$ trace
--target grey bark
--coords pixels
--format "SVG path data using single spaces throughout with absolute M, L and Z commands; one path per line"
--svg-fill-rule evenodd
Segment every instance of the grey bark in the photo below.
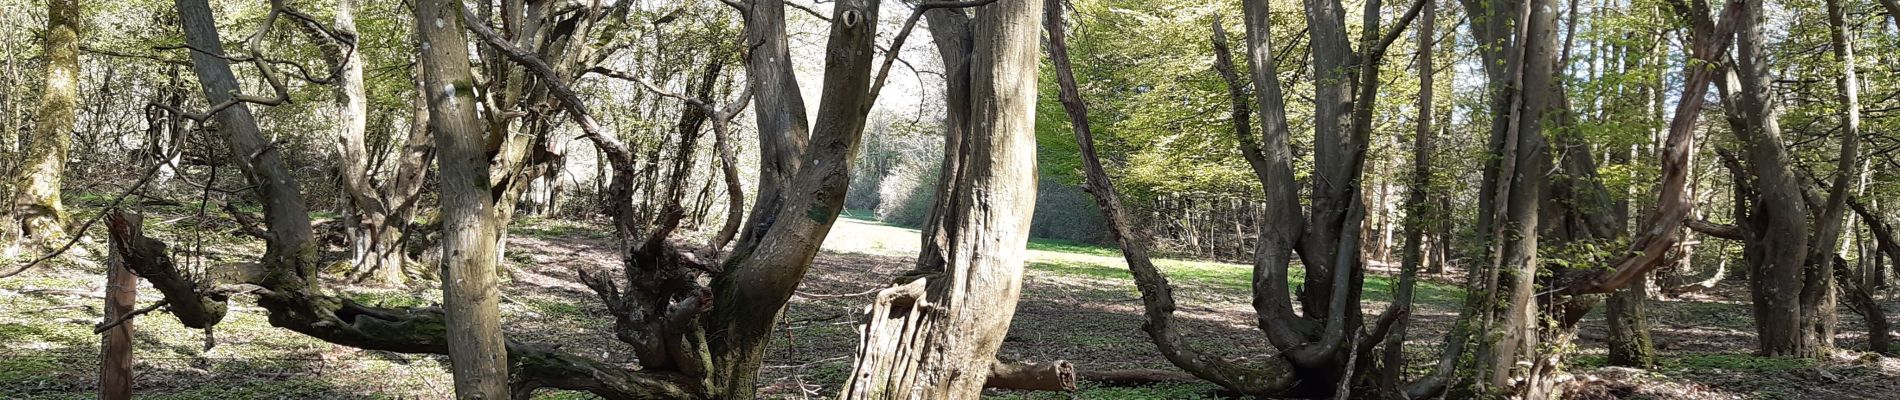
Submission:
M 440 189 L 443 226 L 443 306 L 446 317 L 447 351 L 450 357 L 457 398 L 467 399 L 500 399 L 508 396 L 508 360 L 499 318 L 496 264 L 499 229 L 496 199 L 491 195 L 489 161 L 480 118 L 476 113 L 475 83 L 470 70 L 462 5 L 459 1 L 423 0 L 416 3 L 415 15 L 422 37 L 420 58 L 424 71 L 424 87 L 430 108 L 430 124 L 441 153 L 437 161 L 442 172 Z
M 857 0 L 834 3 L 831 32 L 826 57 L 826 70 L 821 103 L 807 150 L 795 156 L 797 166 L 779 206 L 765 214 L 754 213 L 747 221 L 770 223 L 748 223 L 757 244 L 747 248 L 748 235 L 743 234 L 732 255 L 724 263 L 724 272 L 712 280 L 714 305 L 705 323 L 714 366 L 713 377 L 721 398 L 742 399 L 754 398 L 754 385 L 777 315 L 803 277 L 842 208 L 852 156 L 861 137 L 871 99 L 868 94 L 876 24 L 863 22 L 877 20 L 879 2 Z M 756 97 L 796 102 L 786 88 L 755 83 Z M 797 107 L 760 105 L 757 113 L 774 113 Z M 781 10 L 777 21 L 763 21 L 754 16 L 749 23 L 783 24 Z M 761 186 L 758 203 L 770 203 L 770 197 Z M 776 2 L 760 1 L 753 8 L 765 7 Z
M 754 110 L 760 142 L 760 170 L 754 206 L 748 214 L 734 250 L 735 254 L 751 253 L 762 237 L 775 223 L 776 212 L 785 206 L 791 185 L 801 166 L 799 162 L 807 147 L 813 128 L 810 124 L 802 95 L 794 74 L 785 26 L 785 5 L 783 0 L 750 0 L 742 3 L 746 22 L 745 34 L 746 48 L 751 49 L 746 56 L 748 76 L 756 93 Z
M 1805 286 L 1804 267 L 1810 241 L 1808 218 L 1809 208 L 1803 198 L 1801 184 L 1788 168 L 1790 157 L 1781 144 L 1780 129 L 1772 97 L 1766 54 L 1761 0 L 1751 0 L 1742 5 L 1742 24 L 1737 34 L 1736 70 L 1739 91 L 1734 94 L 1732 106 L 1740 112 L 1747 126 L 1735 130 L 1743 144 L 1747 167 L 1755 179 L 1756 198 L 1746 224 L 1749 236 L 1744 254 L 1750 265 L 1752 302 L 1761 352 L 1766 355 L 1812 357 L 1818 349 L 1803 328 L 1807 317 L 1800 301 Z
M 1832 52 L 1841 69 L 1837 82 L 1838 98 L 1843 129 L 1835 173 L 1829 191 L 1816 220 L 1804 271 L 1801 301 L 1805 341 L 1819 347 L 1816 351 L 1822 352 L 1832 347 L 1836 321 L 1835 245 L 1842 234 L 1852 172 L 1857 161 L 1860 136 L 1859 91 L 1853 42 L 1846 29 L 1845 10 L 1839 0 L 1828 0 L 1827 5 Z
M 1416 33 L 1418 53 L 1417 69 L 1420 83 L 1417 102 L 1416 127 L 1412 149 L 1413 155 L 1411 174 L 1404 203 L 1403 238 L 1401 253 L 1400 281 L 1392 296 L 1394 306 L 1409 310 L 1412 306 L 1417 277 L 1424 261 L 1424 233 L 1441 223 L 1436 220 L 1437 213 L 1430 198 L 1433 184 L 1432 158 L 1436 150 L 1434 135 L 1435 40 L 1437 5 L 1436 0 L 1426 0 Z M 1382 345 L 1380 388 L 1396 397 L 1402 397 L 1399 390 L 1403 378 L 1405 361 L 1402 348 L 1408 335 L 1409 321 L 1408 317 L 1396 323 Z
M 1166 359 L 1193 376 L 1242 393 L 1264 395 L 1281 392 L 1291 386 L 1292 374 L 1284 361 L 1274 358 L 1251 365 L 1209 354 L 1189 343 L 1176 324 L 1173 290 L 1164 273 L 1155 266 L 1149 255 L 1151 243 L 1148 233 L 1134 225 L 1095 150 L 1092 127 L 1072 69 L 1062 25 L 1062 8 L 1059 0 L 1050 0 L 1045 6 L 1045 27 L 1049 35 L 1049 50 L 1058 82 L 1059 93 L 1081 153 L 1086 180 L 1085 192 L 1089 193 L 1103 212 L 1112 238 L 1119 244 L 1142 298 L 1146 320 L 1143 329 Z M 1217 62 L 1224 77 L 1230 81 L 1236 80 L 1226 44 L 1225 33 L 1217 19 L 1214 24 L 1214 40 Z M 1236 129 L 1250 129 L 1251 112 L 1244 97 L 1238 94 L 1239 86 L 1230 86 L 1234 107 L 1233 116 Z
M 843 391 L 842 398 L 903 398 L 956 399 L 978 397 L 1014 312 L 1020 288 L 1030 220 L 1034 209 L 1037 177 L 1036 167 L 1035 116 L 1040 1 L 1012 1 L 975 7 L 970 32 L 967 140 L 960 149 L 961 171 L 939 183 L 965 193 L 936 212 L 946 226 L 954 226 L 957 233 L 942 249 L 943 268 L 883 291 L 869 311 L 853 375 Z M 952 9 L 934 12 L 964 12 Z

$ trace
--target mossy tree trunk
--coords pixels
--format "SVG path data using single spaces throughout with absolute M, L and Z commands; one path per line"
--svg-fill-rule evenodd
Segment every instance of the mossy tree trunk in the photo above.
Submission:
M 1611 295 L 1608 300 L 1606 313 L 1609 330 L 1608 351 L 1609 355 L 1608 360 L 1611 365 L 1647 368 L 1654 365 L 1655 350 L 1649 335 L 1645 303 L 1650 291 L 1648 280 L 1640 276 L 1623 289 Z
M 61 185 L 77 108 L 79 79 L 78 46 L 80 9 L 77 0 L 48 0 L 47 5 L 48 16 L 45 37 L 45 82 L 41 96 L 36 127 L 31 134 L 23 139 L 17 174 L 13 179 L 17 192 L 11 214 L 21 239 L 35 241 L 56 240 L 63 237 L 66 214 L 61 199 Z

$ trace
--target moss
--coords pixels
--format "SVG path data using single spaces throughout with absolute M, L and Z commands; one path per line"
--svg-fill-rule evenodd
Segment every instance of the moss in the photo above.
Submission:
M 476 95 L 474 90 L 475 86 L 471 78 L 469 79 L 460 79 L 453 81 L 452 85 L 454 86 L 456 96 L 465 99 L 473 99 Z
M 39 384 L 51 383 L 57 380 L 58 373 L 64 367 L 53 358 L 29 357 L 21 357 L 19 358 L 0 358 L 0 383 L 0 389 L 9 386 L 35 386 Z
M 1707 354 L 1703 353 L 1689 353 L 1661 359 L 1658 364 L 1664 369 L 1687 373 L 1693 373 L 1699 371 L 1719 370 L 1758 373 L 1768 373 L 1788 371 L 1812 367 L 1816 363 L 1810 359 L 1759 356 L 1750 354 L 1726 353 Z
M 344 294 L 351 300 L 361 304 L 390 308 L 422 307 L 432 304 L 433 300 L 406 293 L 390 291 L 365 291 Z

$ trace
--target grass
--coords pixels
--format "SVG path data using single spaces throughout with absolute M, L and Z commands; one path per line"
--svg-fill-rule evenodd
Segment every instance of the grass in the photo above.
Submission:
M 202 350 L 203 332 L 182 328 L 175 319 L 159 314 L 137 320 L 141 399 L 305 398 L 446 398 L 450 380 L 441 359 L 354 350 L 321 342 L 270 325 L 263 312 L 241 297 L 217 332 L 218 347 Z M 1005 348 L 1028 360 L 1046 360 L 1087 353 L 1092 359 L 1067 358 L 1086 368 L 1170 368 L 1141 332 L 1136 290 L 1118 248 L 1066 241 L 1036 239 L 1029 242 L 1024 306 L 1014 320 L 1030 334 L 1013 329 Z M 100 272 L 63 264 L 0 281 L 0 346 L 0 398 L 46 399 L 91 398 L 98 349 L 90 328 L 100 317 L 96 299 L 85 293 L 100 291 Z M 1195 324 L 1187 343 L 1229 355 L 1256 356 L 1270 354 L 1249 321 L 1217 320 L 1213 316 L 1247 314 L 1252 272 L 1250 265 L 1166 258 L 1154 260 L 1176 285 L 1185 323 Z M 537 291 L 513 282 L 502 305 L 510 334 L 527 341 L 548 343 L 615 363 L 627 363 L 625 347 L 607 333 L 612 323 L 585 288 Z M 769 364 L 803 364 L 794 371 L 803 381 L 832 391 L 851 372 L 849 354 L 858 337 L 853 321 L 863 309 L 862 297 L 792 305 L 784 317 L 802 327 L 774 337 Z M 866 211 L 847 211 L 824 243 L 827 257 L 857 264 L 814 267 L 814 278 L 840 270 L 875 271 L 903 268 L 919 248 L 918 230 L 874 222 Z M 1818 366 L 1812 361 L 1752 356 L 1739 349 L 1709 353 L 1663 352 L 1655 376 L 1729 386 L 1770 376 L 1794 376 Z M 1077 393 L 992 392 L 987 398 L 1032 400 L 1055 399 L 1210 399 L 1216 387 L 1206 382 L 1134 388 L 1109 388 L 1084 384 Z M 1722 326 L 1748 322 L 1746 305 L 1659 301 L 1658 320 Z M 514 235 L 557 242 L 606 237 L 608 228 L 573 222 L 527 220 L 510 228 Z M 358 302 L 394 307 L 427 306 L 439 301 L 439 292 L 424 287 L 413 291 L 336 286 L 331 289 Z M 1426 280 L 1418 283 L 1420 307 L 1443 314 L 1455 311 L 1463 295 L 1457 286 Z M 1369 311 L 1389 299 L 1396 279 L 1377 274 L 1367 276 L 1364 288 Z M 532 263 L 542 255 L 523 250 L 508 260 L 544 275 L 571 267 L 557 262 Z M 196 230 L 155 216 L 148 225 L 168 239 L 190 237 Z M 593 399 L 585 393 L 548 390 L 535 394 L 540 399 Z M 1421 360 L 1436 357 L 1435 346 L 1407 344 L 1408 357 Z M 238 257 L 254 254 L 244 243 L 206 242 Z M 1602 355 L 1579 355 L 1572 360 L 1573 370 L 1602 366 Z M 814 292 L 845 293 L 836 286 L 812 287 L 823 280 L 808 279 L 805 285 Z M 1289 269 L 1291 285 L 1298 286 L 1305 270 L 1296 265 Z M 157 296 L 147 287 L 139 305 L 151 304 Z M 881 277 L 841 283 L 873 286 Z M 578 249 L 548 248 L 569 255 L 583 254 Z M 587 257 L 612 257 L 610 253 L 585 253 Z
M 208 352 L 201 349 L 202 333 L 178 326 L 176 320 L 163 316 L 140 318 L 138 348 L 142 373 L 174 380 L 164 383 L 140 383 L 141 398 L 172 399 L 265 398 L 440 398 L 448 382 L 446 368 L 433 358 L 388 356 L 338 347 L 270 326 L 262 312 L 239 298 L 227 320 L 218 327 L 219 346 Z M 99 318 L 96 307 L 59 308 L 83 301 L 68 295 L 20 294 L 22 290 L 50 288 L 97 290 L 99 271 L 68 271 L 64 273 L 31 273 L 0 282 L 0 309 L 48 311 L 0 313 L 0 346 L 59 357 L 16 357 L 0 353 L 0 398 L 86 398 L 91 390 L 97 339 L 88 327 Z M 1100 284 L 1069 290 L 1084 297 L 1105 293 L 1119 300 L 1132 299 L 1135 291 L 1118 248 L 1066 241 L 1038 239 L 1029 242 L 1029 273 L 1047 278 L 1082 278 Z M 870 222 L 868 212 L 847 212 L 827 240 L 826 251 L 900 259 L 916 256 L 918 230 Z M 516 293 L 503 307 L 509 318 L 531 317 L 543 330 L 558 341 L 561 326 L 569 333 L 602 334 L 586 330 L 586 324 L 609 324 L 581 298 Z M 1156 259 L 1156 264 L 1181 286 L 1245 293 L 1250 286 L 1250 266 L 1201 260 Z M 998 399 L 1088 398 L 1093 399 L 1206 399 L 1215 387 L 1206 383 L 1137 388 L 1082 387 L 1076 394 L 1000 393 Z M 1110 353 L 1152 350 L 1140 335 L 1105 335 L 1095 331 L 1053 332 L 1039 346 Z M 437 302 L 436 291 L 335 287 L 338 293 L 361 303 L 391 307 L 429 306 Z M 607 230 L 582 223 L 527 220 L 510 228 L 513 235 L 552 240 L 605 237 Z M 799 331 L 800 341 L 855 342 L 856 328 L 850 324 L 818 324 Z M 211 227 L 193 225 L 190 218 L 164 217 L 160 209 L 151 220 L 186 223 L 150 224 L 155 236 L 178 241 Z M 813 382 L 839 382 L 849 373 L 849 359 L 810 365 L 799 372 Z M 207 246 L 220 246 L 242 257 L 253 244 L 219 235 L 205 235 Z M 575 399 L 592 397 L 578 392 L 544 391 L 535 398 Z M 1427 300 L 1456 290 L 1427 284 L 1422 291 Z M 1391 283 L 1383 277 L 1368 277 L 1368 291 L 1382 290 Z M 509 254 L 510 262 L 532 264 L 529 254 Z M 174 207 L 174 215 L 192 215 L 194 207 Z M 148 288 L 139 304 L 150 304 L 157 296 Z M 1222 339 L 1209 337 L 1204 346 L 1220 346 Z M 1296 283 L 1302 272 L 1297 266 L 1291 272 Z M 1155 367 L 1165 367 L 1165 361 L 1151 360 Z
M 1076 276 L 1107 280 L 1131 280 L 1120 248 L 1056 239 L 1031 238 L 1027 246 L 1030 251 L 1028 270 L 1067 276 Z M 915 256 L 918 245 L 919 230 L 874 221 L 868 211 L 854 210 L 844 213 L 826 242 L 826 250 L 848 253 L 874 254 L 898 256 Z M 1228 289 L 1251 289 L 1252 266 L 1215 261 L 1157 258 L 1152 261 L 1172 280 L 1191 284 L 1216 286 Z M 1416 287 L 1416 302 L 1454 307 L 1463 299 L 1462 288 L 1437 282 L 1421 280 Z M 1397 281 L 1395 277 L 1372 275 L 1366 277 L 1364 287 L 1367 300 L 1389 302 Z M 1289 268 L 1289 284 L 1297 289 L 1304 276 L 1304 268 L 1295 265 Z M 1132 293 L 1134 286 L 1130 281 L 1126 287 Z

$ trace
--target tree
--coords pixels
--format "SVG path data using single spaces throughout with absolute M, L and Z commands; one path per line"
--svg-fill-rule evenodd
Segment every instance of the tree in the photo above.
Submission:
M 1391 31 L 1382 31 L 1378 23 L 1379 2 L 1368 2 L 1366 31 L 1356 52 L 1345 38 L 1342 7 L 1336 2 L 1309 2 L 1308 22 L 1314 46 L 1319 98 L 1315 114 L 1317 121 L 1317 173 L 1311 218 L 1303 221 L 1292 175 L 1286 114 L 1273 50 L 1266 1 L 1243 2 L 1248 29 L 1248 52 L 1253 62 L 1265 140 L 1252 137 L 1251 112 L 1228 53 L 1223 30 L 1215 21 L 1216 67 L 1227 82 L 1233 105 L 1233 118 L 1240 145 L 1266 195 L 1267 219 L 1261 223 L 1254 272 L 1254 302 L 1260 327 L 1282 354 L 1266 362 L 1248 365 L 1206 355 L 1185 345 L 1170 325 L 1174 302 L 1166 279 L 1147 260 L 1144 236 L 1130 227 L 1094 152 L 1085 112 L 1068 66 L 1066 48 L 1052 38 L 1052 56 L 1063 84 L 1064 102 L 1083 152 L 1090 191 L 1109 218 L 1143 295 L 1148 333 L 1171 362 L 1193 374 L 1233 390 L 1252 395 L 1345 395 L 1353 384 L 1352 375 L 1365 342 L 1381 340 L 1394 320 L 1405 312 L 1390 308 L 1370 330 L 1360 326 L 1357 302 L 1363 271 L 1358 254 L 1360 226 L 1365 214 L 1357 187 L 1364 163 L 1363 145 L 1370 130 L 1371 112 L 1378 85 L 1378 65 L 1388 47 L 1427 3 L 1415 2 Z M 1297 251 L 1308 268 L 1306 290 L 1300 295 L 1306 315 L 1293 315 L 1286 268 Z M 1060 29 L 1051 29 L 1052 37 L 1061 35 Z
M 867 313 L 853 374 L 844 391 L 844 399 L 975 398 L 980 392 L 1015 311 L 1036 191 L 1034 116 L 1039 41 L 1036 21 L 1043 4 L 1033 1 L 1009 1 L 974 8 L 974 18 L 963 17 L 959 8 L 934 11 L 951 19 L 970 18 L 967 63 L 967 107 L 947 110 L 962 127 L 951 130 L 966 134 L 959 141 L 956 166 L 940 177 L 940 185 L 959 194 L 951 199 L 940 199 L 933 214 L 940 218 L 932 232 L 946 232 L 946 236 L 927 236 L 925 247 L 942 247 L 922 257 L 941 255 L 942 264 L 920 258 L 918 269 L 906 274 L 896 285 L 881 292 Z M 933 30 L 933 35 L 954 35 L 961 32 Z
M 1851 181 L 1857 160 L 1861 131 L 1859 89 L 1853 43 L 1846 31 L 1845 12 L 1838 0 L 1828 0 L 1827 5 L 1829 17 L 1829 34 L 1834 60 L 1840 64 L 1840 76 L 1836 81 L 1843 130 L 1833 178 L 1828 193 L 1815 218 L 1813 236 L 1803 271 L 1801 301 L 1804 342 L 1813 347 L 1816 355 L 1824 355 L 1833 347 L 1836 319 L 1836 267 L 1842 267 L 1835 262 L 1836 245 L 1841 237 Z
M 1417 104 L 1418 110 L 1412 148 L 1413 162 L 1407 196 L 1404 202 L 1403 243 L 1401 249 L 1400 283 L 1393 293 L 1393 303 L 1407 309 L 1411 308 L 1418 273 L 1424 260 L 1423 235 L 1439 223 L 1430 197 L 1433 184 L 1432 156 L 1436 149 L 1434 126 L 1435 46 L 1438 8 L 1437 0 L 1426 0 L 1416 35 L 1418 46 L 1417 67 L 1420 85 Z M 1379 361 L 1384 367 L 1380 380 L 1380 389 L 1390 393 L 1398 393 L 1404 362 L 1402 347 L 1408 334 L 1409 318 L 1395 322 L 1383 344 L 1384 350 Z
M 1187 341 L 1175 321 L 1176 305 L 1172 287 L 1163 272 L 1155 266 L 1150 256 L 1151 238 L 1135 224 L 1097 154 L 1096 143 L 1088 112 L 1072 70 L 1060 3 L 1051 0 L 1045 7 L 1050 56 L 1059 83 L 1058 90 L 1080 153 L 1085 181 L 1085 190 L 1102 210 L 1113 238 L 1117 243 L 1141 294 L 1145 321 L 1143 328 L 1158 349 L 1171 363 L 1194 376 L 1243 393 L 1272 393 L 1285 390 L 1290 384 L 1289 366 L 1277 358 L 1257 365 L 1238 362 L 1209 354 Z M 1216 19 L 1214 41 L 1219 68 L 1230 82 L 1235 80 L 1226 48 L 1225 33 Z M 1230 85 L 1234 106 L 1232 116 L 1237 128 L 1250 125 L 1251 113 L 1237 85 Z
M 1744 257 L 1748 264 L 1753 308 L 1761 351 L 1764 355 L 1805 357 L 1816 354 L 1816 345 L 1805 340 L 1803 309 L 1800 303 L 1805 284 L 1803 274 L 1809 243 L 1808 207 L 1800 183 L 1788 168 L 1789 156 L 1781 145 L 1781 130 L 1769 92 L 1765 48 L 1760 1 L 1748 1 L 1739 8 L 1742 22 L 1735 35 L 1737 51 L 1733 73 L 1722 85 L 1724 101 L 1734 109 L 1728 119 L 1743 148 L 1743 158 L 1751 180 L 1747 187 L 1751 205 L 1746 218 L 1737 220 L 1744 230 Z
M 1299 191 L 1294 185 L 1286 108 L 1271 40 L 1271 12 L 1267 1 L 1243 1 L 1247 33 L 1247 48 L 1257 93 L 1262 139 L 1253 139 L 1250 127 L 1235 125 L 1240 145 L 1263 189 L 1267 211 L 1260 225 L 1254 265 L 1253 296 L 1259 327 L 1293 367 L 1295 387 L 1271 388 L 1306 395 L 1346 390 L 1356 369 L 1362 342 L 1382 340 L 1392 322 L 1401 316 L 1401 309 L 1389 308 L 1369 330 L 1363 323 L 1359 305 L 1365 270 L 1360 255 L 1362 225 L 1366 214 L 1360 190 L 1379 85 L 1380 66 L 1386 51 L 1423 8 L 1425 1 L 1413 2 L 1389 31 L 1381 27 L 1381 2 L 1368 1 L 1357 51 L 1346 33 L 1345 10 L 1338 1 L 1316 0 L 1305 3 L 1314 74 L 1314 166 L 1309 213 L 1302 219 Z M 1294 315 L 1288 285 L 1288 264 L 1296 252 L 1306 270 L 1303 289 L 1298 295 L 1303 313 Z M 1232 88 L 1239 85 L 1233 73 L 1224 71 Z M 1217 55 L 1217 69 L 1232 70 L 1231 63 L 1220 63 Z
M 428 129 L 427 101 L 422 94 L 428 92 L 419 84 L 411 130 L 399 143 L 393 171 L 387 179 L 378 179 L 371 170 L 366 131 L 369 110 L 363 75 L 363 58 L 359 49 L 359 39 L 352 0 L 337 1 L 333 26 L 327 31 L 308 21 L 300 25 L 309 37 L 328 43 L 332 34 L 339 45 L 323 45 L 324 57 L 336 72 L 334 92 L 341 121 L 337 128 L 335 155 L 340 162 L 337 173 L 342 186 L 348 212 L 344 219 L 351 252 L 351 265 L 358 279 L 369 279 L 385 285 L 400 286 L 405 284 L 408 258 L 402 244 L 418 208 L 417 203 L 434 149 Z
M 45 81 L 38 110 L 38 122 L 33 133 L 22 140 L 21 164 L 15 168 L 16 175 L 9 177 L 18 193 L 7 207 L 11 210 L 0 214 L 10 217 L 8 230 L 18 229 L 19 239 L 41 241 L 57 240 L 65 235 L 66 212 L 60 197 L 61 185 L 77 109 L 80 70 L 78 60 L 80 8 L 76 0 L 52 0 L 47 2 L 48 17 L 45 38 L 46 61 Z
M 443 285 L 448 351 L 453 367 L 457 397 L 465 399 L 499 399 L 508 395 L 507 359 L 500 325 L 496 268 L 496 247 L 500 228 L 495 201 L 491 196 L 488 155 L 476 111 L 474 80 L 470 72 L 460 1 L 419 1 L 414 11 L 420 32 L 425 95 L 430 105 L 430 124 L 442 153 L 438 160 L 442 174 L 441 195 L 444 237 L 443 250 Z

